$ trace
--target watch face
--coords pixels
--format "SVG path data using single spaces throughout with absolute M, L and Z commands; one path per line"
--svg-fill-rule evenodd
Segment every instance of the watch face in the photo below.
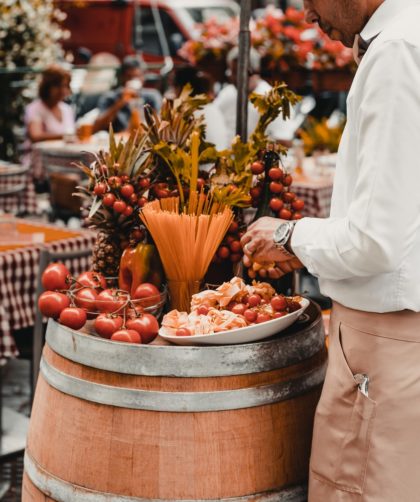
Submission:
M 278 244 L 283 244 L 287 239 L 289 232 L 289 224 L 287 223 L 281 223 L 274 233 L 274 242 Z

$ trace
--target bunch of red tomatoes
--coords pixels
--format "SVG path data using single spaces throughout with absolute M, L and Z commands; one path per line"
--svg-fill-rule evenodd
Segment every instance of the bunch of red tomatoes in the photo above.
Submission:
M 144 283 L 139 285 L 132 296 L 126 291 L 116 288 L 108 287 L 106 278 L 99 273 L 88 271 L 84 272 L 77 277 L 73 277 L 65 265 L 61 263 L 51 263 L 45 270 L 42 276 L 42 284 L 45 290 L 38 299 L 38 306 L 43 316 L 55 319 L 61 324 L 69 328 L 76 330 L 83 328 L 88 320 L 92 320 L 94 330 L 99 336 L 116 341 L 135 343 L 150 343 L 158 335 L 159 325 L 155 316 L 144 311 L 144 307 L 152 307 L 160 302 L 161 294 L 157 287 L 149 283 Z

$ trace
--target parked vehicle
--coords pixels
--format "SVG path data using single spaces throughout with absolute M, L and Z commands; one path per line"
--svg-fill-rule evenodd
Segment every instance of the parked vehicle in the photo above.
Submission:
M 65 49 L 71 51 L 77 58 L 88 50 L 92 54 L 103 52 L 111 53 L 121 59 L 126 55 L 141 52 L 146 63 L 162 65 L 165 57 L 170 56 L 176 59 L 178 50 L 186 40 L 193 39 L 199 36 L 195 25 L 214 16 L 221 20 L 239 15 L 239 5 L 233 0 L 175 0 L 57 0 L 56 5 L 68 15 L 63 26 L 71 32 L 71 36 L 64 44 Z

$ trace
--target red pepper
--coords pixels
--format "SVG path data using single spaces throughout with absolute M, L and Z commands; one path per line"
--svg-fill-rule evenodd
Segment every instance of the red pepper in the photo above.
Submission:
M 139 243 L 135 248 L 129 247 L 125 249 L 121 257 L 119 273 L 119 288 L 134 294 L 134 292 L 139 285 L 146 282 L 151 283 L 160 289 L 164 280 L 164 275 L 162 266 L 159 255 L 155 246 L 150 244 Z

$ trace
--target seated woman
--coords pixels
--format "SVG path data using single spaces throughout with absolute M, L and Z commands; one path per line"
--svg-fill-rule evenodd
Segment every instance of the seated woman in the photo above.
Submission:
M 69 72 L 62 68 L 54 65 L 49 67 L 43 72 L 41 81 L 39 87 L 39 99 L 35 100 L 26 107 L 25 114 L 25 123 L 27 131 L 27 136 L 31 143 L 49 140 L 60 139 L 67 134 L 73 134 L 75 131 L 75 119 L 73 109 L 63 101 L 71 94 L 70 87 L 71 76 Z

